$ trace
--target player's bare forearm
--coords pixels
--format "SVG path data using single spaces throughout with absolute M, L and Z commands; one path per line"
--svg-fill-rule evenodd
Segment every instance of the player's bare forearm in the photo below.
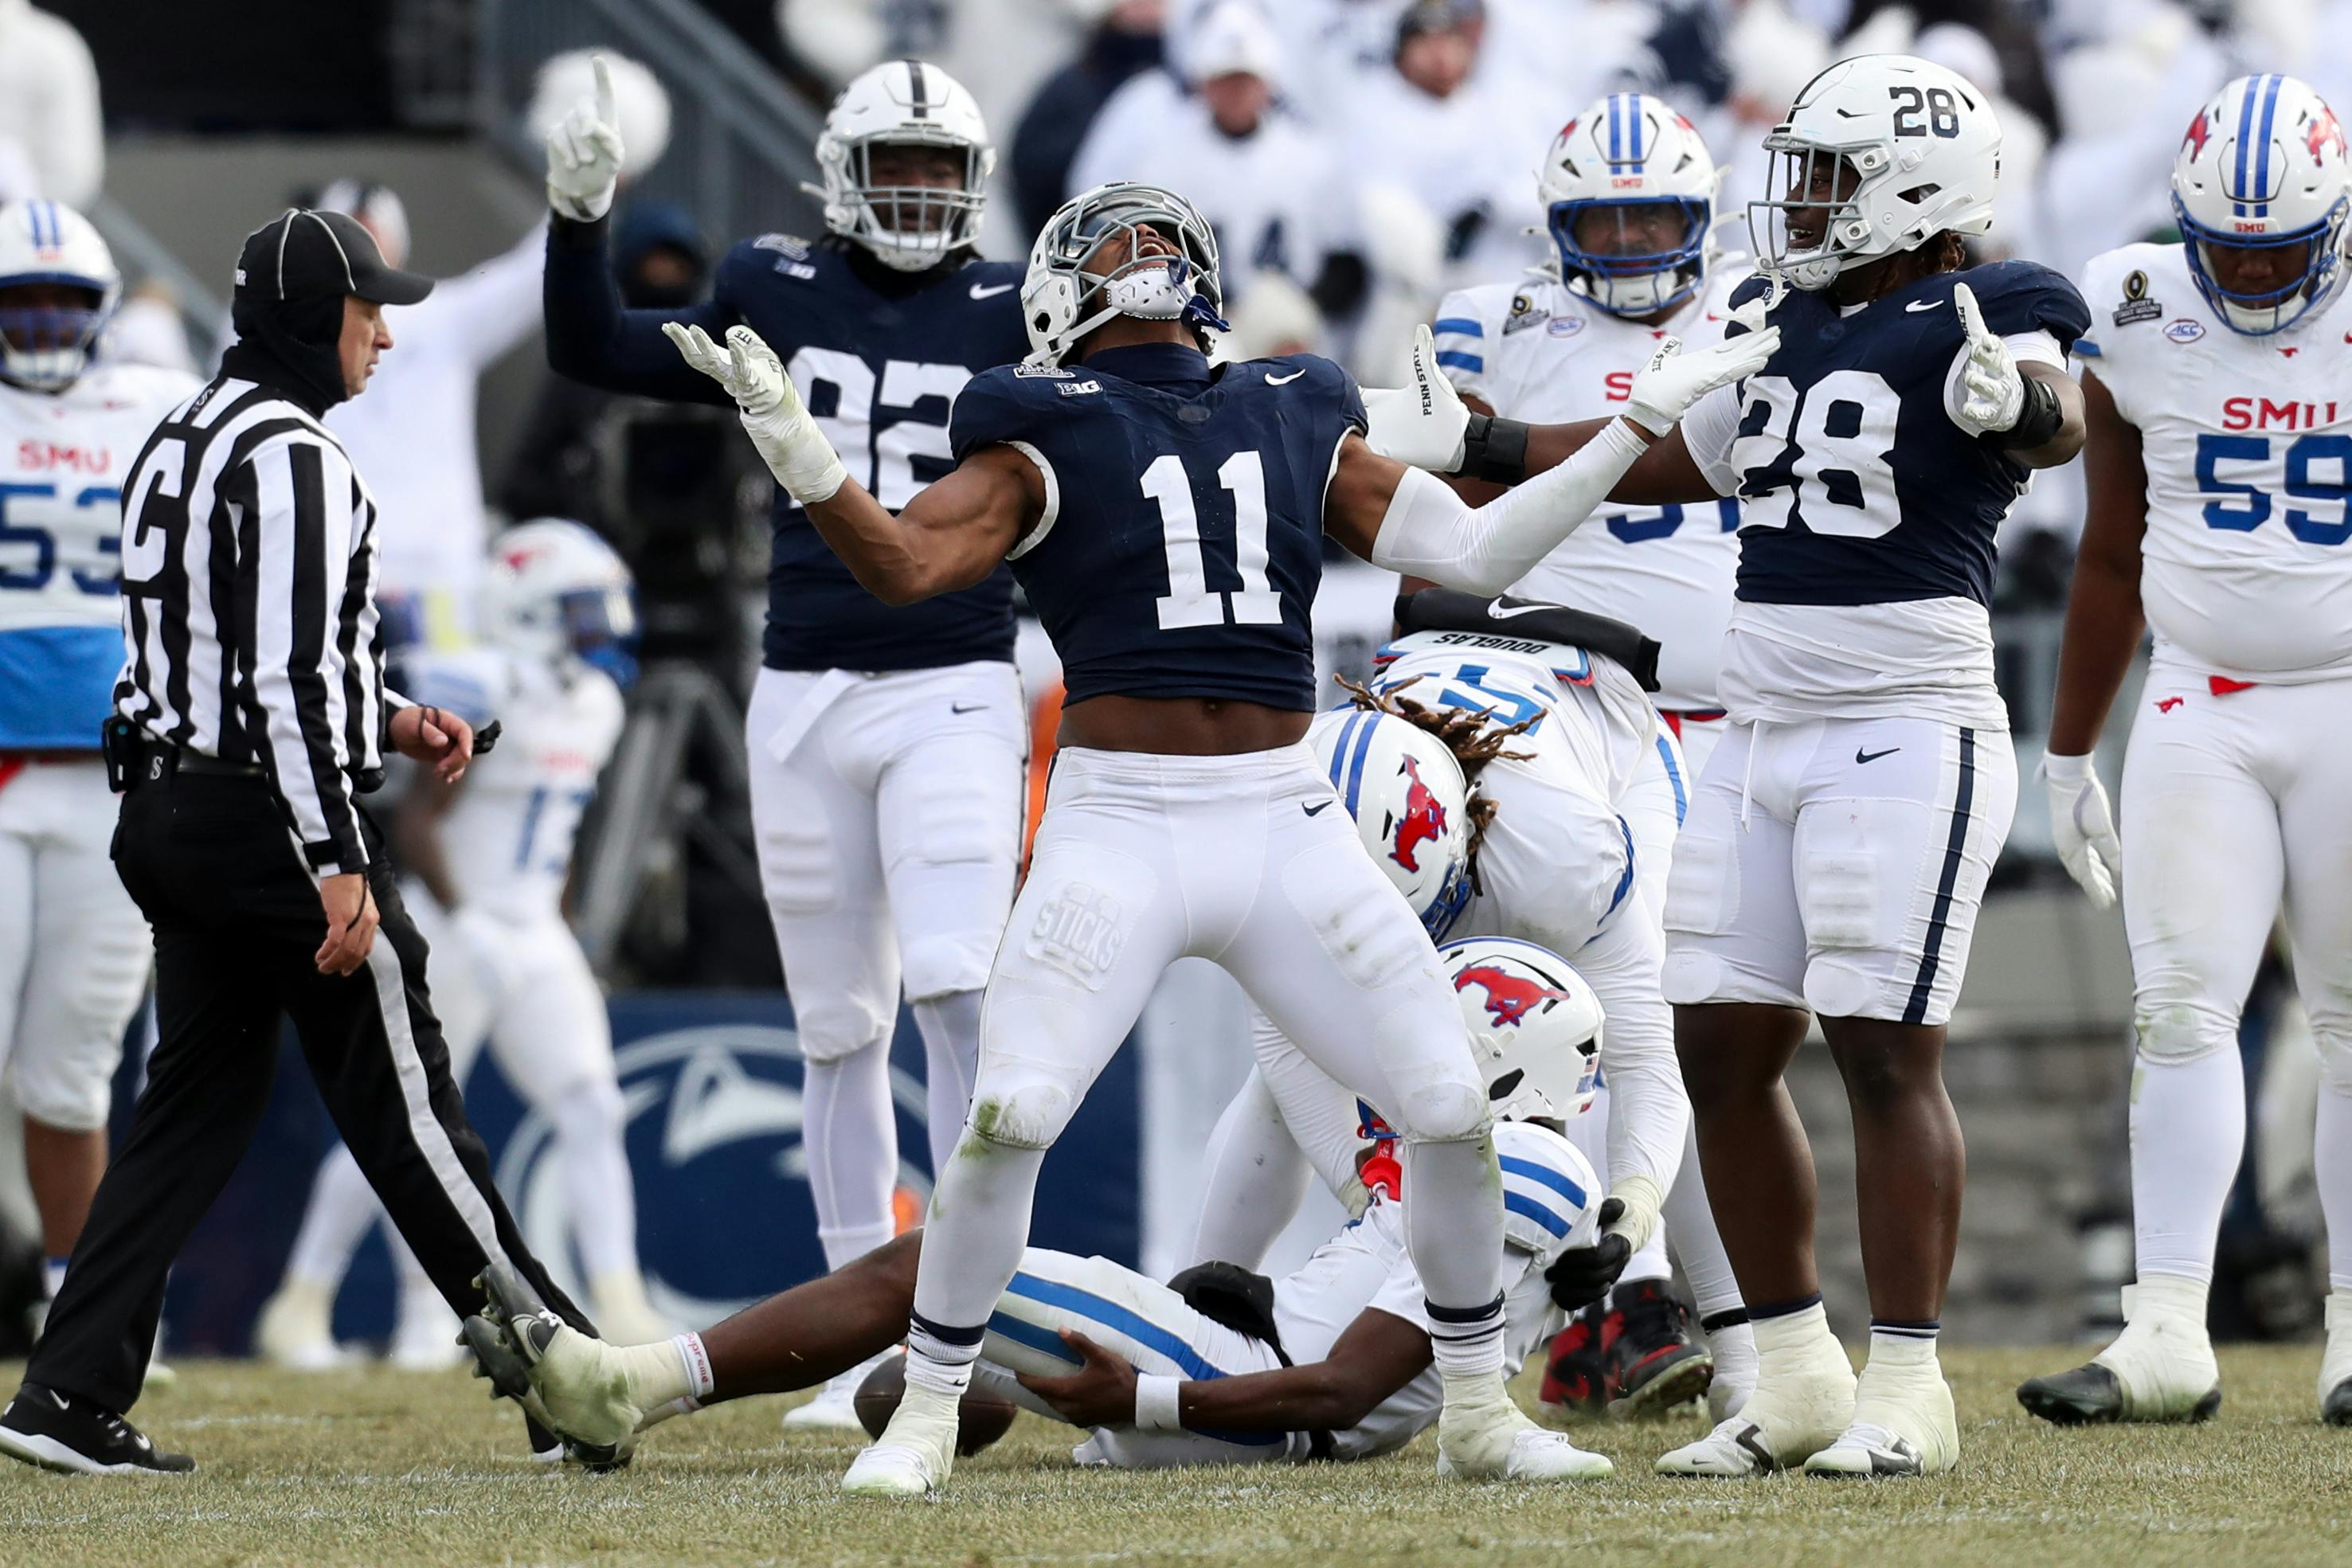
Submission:
M 1356 1426 L 1432 1363 L 1428 1336 L 1415 1325 L 1384 1312 L 1368 1309 L 1350 1323 L 1323 1361 L 1209 1381 L 1188 1382 L 1179 1390 L 1179 1409 L 1186 1428 L 1197 1431 L 1335 1431 Z
M 2122 417 L 2103 383 L 2086 371 L 2079 396 L 2090 436 L 2084 452 L 2089 506 L 2072 578 L 2047 750 L 2056 756 L 2084 756 L 2095 747 L 2146 628 L 2140 591 L 2142 543 L 2146 523 L 2146 479 L 2139 432 Z
M 2051 387 L 2056 395 L 2063 418 L 2059 431 L 2050 440 L 2035 447 L 2014 450 L 2009 455 L 2028 467 L 2037 469 L 2059 466 L 2073 460 L 2084 448 L 2087 428 L 2084 389 L 2060 367 L 2029 362 L 2019 367 L 2021 375 Z
M 993 570 L 1043 510 L 1042 482 L 1034 465 L 1009 447 L 984 448 L 921 492 L 895 517 L 856 480 L 845 480 L 830 498 L 805 506 L 811 523 L 864 588 L 889 605 L 904 605 L 978 583 Z

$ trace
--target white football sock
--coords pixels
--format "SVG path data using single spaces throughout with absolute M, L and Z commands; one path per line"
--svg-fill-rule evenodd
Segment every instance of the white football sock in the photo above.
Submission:
M 982 992 L 970 989 L 915 1002 L 910 1007 L 925 1047 L 928 1131 L 933 1173 L 942 1171 L 957 1142 L 969 1109 L 977 1064 Z
M 636 1218 L 634 1187 L 624 1143 L 625 1105 L 616 1083 L 602 1078 L 589 1078 L 572 1085 L 544 1108 L 552 1125 L 572 1227 L 584 1272 L 592 1280 L 637 1270 Z
M 1001 1145 L 968 1132 L 942 1171 L 927 1219 L 918 1271 L 907 1380 L 940 1391 L 962 1391 L 989 1316 L 1017 1268 L 1029 1234 L 1035 1186 L 1045 1151 Z
M 2158 1319 L 2191 1329 L 2200 1341 L 2207 1333 L 2210 1277 L 2193 1278 L 2176 1273 L 2141 1272 L 2132 1289 L 2132 1305 L 2127 1317 L 2134 1322 Z
M 2352 1291 L 2352 1085 L 2323 1082 L 2318 1098 L 2315 1169 L 2327 1236 L 2330 1285 L 2335 1291 Z
M 2134 1091 L 2129 1119 L 2137 1269 L 2140 1280 L 2158 1274 L 2210 1281 L 2221 1216 L 2242 1160 L 2246 1132 L 2243 1068 L 2238 1054 L 2225 1049 L 2186 1061 L 2156 1061 L 2142 1053 L 2136 1061 Z
M 357 1248 L 371 1225 L 384 1216 L 380 1203 L 347 1147 L 339 1142 L 320 1166 L 287 1268 L 287 1277 L 321 1288 L 331 1296 L 341 1283 Z
M 1845 1364 L 1844 1352 L 1828 1325 L 1824 1305 L 1817 1299 L 1797 1311 L 1753 1320 L 1752 1326 L 1759 1356 L 1760 1383 L 1768 1385 L 1785 1375 L 1802 1372 L 1829 1356 L 1835 1356 L 1841 1364 Z
M 1254 1071 L 1224 1109 L 1210 1136 L 1206 1155 L 1202 1211 L 1189 1261 L 1226 1261 L 1255 1269 L 1300 1205 L 1312 1173 L 1307 1156 L 1290 1133 L 1263 1074 Z
M 891 1202 L 898 1172 L 898 1140 L 889 1085 L 887 1043 L 881 1040 L 837 1060 L 805 1062 L 803 1145 L 809 1161 L 809 1179 L 828 1270 L 836 1270 L 889 1241 L 896 1232 Z
M 1885 1323 L 1874 1319 L 1871 1331 L 1868 1365 L 1908 1375 L 1939 1367 L 1937 1350 L 1940 1323 Z
M 1432 1313 L 1453 1319 L 1434 1325 L 1432 1348 L 1438 1370 L 1449 1379 L 1499 1373 L 1502 1363 L 1502 1312 L 1496 1278 L 1502 1246 L 1501 1178 L 1491 1133 L 1474 1139 L 1444 1142 L 1403 1140 L 1403 1190 L 1412 1196 L 1405 1209 L 1408 1245 Z

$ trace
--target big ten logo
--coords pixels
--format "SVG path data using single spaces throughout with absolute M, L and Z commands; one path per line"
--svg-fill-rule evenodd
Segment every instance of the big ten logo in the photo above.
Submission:
M 665 1030 L 630 1040 L 614 1052 L 637 1214 L 637 1240 L 650 1302 L 663 1316 L 683 1326 L 705 1326 L 775 1291 L 824 1273 L 803 1142 L 803 1061 L 794 1030 L 741 1020 Z M 574 1246 L 568 1161 L 548 1117 L 532 1109 L 499 1152 L 496 1182 L 509 1197 L 525 1240 L 568 1294 L 588 1301 Z M 890 1072 L 900 1149 L 897 1179 L 914 1214 L 927 1203 L 931 1183 L 919 1164 L 925 1146 L 925 1096 L 919 1080 L 894 1065 Z

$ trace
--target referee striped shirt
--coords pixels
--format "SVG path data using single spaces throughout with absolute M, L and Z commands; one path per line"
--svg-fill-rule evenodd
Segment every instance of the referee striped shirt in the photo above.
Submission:
M 168 414 L 146 442 L 124 485 L 121 565 L 126 661 L 115 690 L 115 711 L 157 741 L 226 762 L 258 764 L 271 781 L 309 865 L 320 875 L 365 871 L 368 858 L 354 798 L 382 783 L 384 724 L 405 700 L 383 687 L 382 640 L 373 593 L 377 574 L 376 505 L 339 442 L 305 409 L 273 389 L 224 373 Z

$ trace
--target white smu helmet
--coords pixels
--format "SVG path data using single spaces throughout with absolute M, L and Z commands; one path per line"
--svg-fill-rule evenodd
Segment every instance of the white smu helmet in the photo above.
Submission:
M 1186 199 L 1163 187 L 1116 181 L 1095 188 L 1064 204 L 1046 222 L 1034 245 L 1020 296 L 1034 367 L 1057 367 L 1081 339 L 1115 316 L 1124 314 L 1150 319 L 1184 319 L 1199 327 L 1225 332 L 1216 237 L 1209 222 Z M 1108 240 L 1123 232 L 1129 238 L 1129 257 L 1107 277 L 1087 272 L 1084 266 Z M 1138 256 L 1137 232 L 1147 227 L 1177 248 L 1173 256 Z
M 1603 1197 L 1601 1182 L 1580 1151 L 1564 1136 L 1548 1128 L 1520 1121 L 1496 1124 L 1493 1135 L 1501 1173 L 1504 1199 L 1504 1238 L 1507 1245 L 1531 1255 L 1545 1268 L 1571 1247 L 1593 1245 L 1598 1228 L 1598 1210 Z
M 0 291 L 26 285 L 58 285 L 87 292 L 92 298 L 87 307 L 0 306 L 0 381 L 51 392 L 78 381 L 120 298 L 121 280 L 104 239 L 81 214 L 52 201 L 32 198 L 0 204 Z
M 2291 77 L 2270 73 L 2233 79 L 2197 112 L 2176 156 L 2172 177 L 2173 204 L 2193 281 L 2207 302 L 2236 332 L 2255 337 L 2277 332 L 2327 304 L 2347 281 L 2346 224 L 2352 204 L 2352 169 L 2345 133 L 2328 105 L 2306 84 Z M 2231 292 L 2214 276 L 2215 251 L 2302 248 L 2302 265 L 2292 279 L 2259 293 Z
M 1443 742 L 1402 717 L 1351 707 L 1321 714 L 1311 724 L 1307 741 L 1358 827 L 1362 842 L 1435 938 L 1442 939 L 1459 917 L 1470 895 L 1468 789 L 1459 764 Z
M 824 183 L 803 187 L 823 200 L 824 223 L 832 232 L 862 246 L 886 265 L 902 271 L 923 271 L 975 241 L 984 208 L 986 183 L 994 165 L 995 152 L 979 106 L 969 91 L 941 69 L 916 59 L 899 59 L 875 66 L 846 84 L 829 109 L 815 151 Z M 877 146 L 941 147 L 962 156 L 961 182 L 954 187 L 878 185 L 871 175 L 871 154 Z
M 482 591 L 481 621 L 486 640 L 538 660 L 552 662 L 576 656 L 626 683 L 635 674 L 633 643 L 636 629 L 631 572 L 609 545 L 583 523 L 551 517 L 526 522 L 502 532 L 493 539 Z
M 1489 1088 L 1490 1110 L 1496 1120 L 1545 1116 L 1568 1121 L 1590 1110 L 1597 1094 L 1603 1015 L 1600 1001 L 1587 982 L 1561 956 L 1538 945 L 1511 938 L 1476 937 L 1444 944 L 1438 953 L 1454 986 L 1474 1049 Z
M 1769 198 L 1748 203 L 1748 215 L 1758 267 L 1801 290 L 1825 289 L 1842 272 L 1871 260 L 1916 247 L 1941 234 L 1979 235 L 1990 230 L 2001 133 L 1989 98 L 1955 72 L 1910 55 L 1868 55 L 1838 61 L 1802 88 L 1786 116 L 1767 136 Z M 1792 242 L 1789 224 L 1793 214 L 1824 211 L 1822 232 L 1801 247 Z M 1843 195 L 1808 194 L 1816 188 L 1836 192 L 1849 176 L 1853 183 Z
M 1700 287 L 1713 215 L 1717 171 L 1693 123 L 1659 98 L 1634 92 L 1611 93 L 1570 121 L 1554 140 L 1538 173 L 1538 188 L 1563 281 L 1611 315 L 1646 317 L 1681 302 Z M 1685 225 L 1680 243 L 1665 250 L 1635 255 L 1586 251 L 1576 240 L 1578 219 L 1590 211 L 1668 204 L 1681 208 Z

